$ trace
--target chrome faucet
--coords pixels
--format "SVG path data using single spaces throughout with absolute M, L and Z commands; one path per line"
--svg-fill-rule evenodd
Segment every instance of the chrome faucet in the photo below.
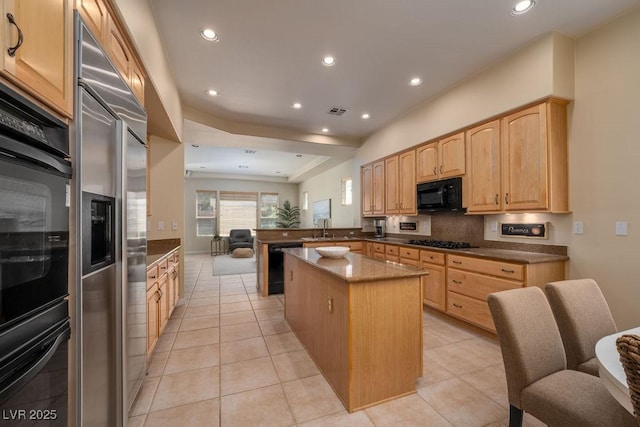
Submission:
M 329 234 L 327 230 L 328 222 L 328 220 L 329 219 L 325 218 L 323 220 L 323 235 L 322 233 L 323 238 L 327 238 Z

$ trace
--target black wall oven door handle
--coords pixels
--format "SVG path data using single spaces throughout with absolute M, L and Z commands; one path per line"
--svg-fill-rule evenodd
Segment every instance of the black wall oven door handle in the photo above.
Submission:
M 20 356 L 25 356 L 32 361 L 27 366 L 23 366 L 20 372 L 14 374 L 7 378 L 3 378 L 3 380 L 0 384 L 0 401 L 4 401 L 15 392 L 34 378 L 50 360 L 60 345 L 64 343 L 70 336 L 70 329 L 69 322 L 67 319 L 65 323 L 43 339 L 39 340 Z
M 66 160 L 39 149 L 10 138 L 0 135 L 0 155 L 20 160 L 23 163 L 27 162 L 38 166 L 46 170 L 71 179 L 72 171 L 72 167 L 70 162 Z

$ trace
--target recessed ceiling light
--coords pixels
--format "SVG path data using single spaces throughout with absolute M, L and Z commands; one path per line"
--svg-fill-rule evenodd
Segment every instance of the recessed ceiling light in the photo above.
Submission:
M 294 109 L 300 109 L 302 108 L 302 104 L 298 102 L 297 102 L 292 105 L 293 110 Z
M 322 128 L 322 132 L 324 133 L 328 133 L 329 131 L 329 129 L 325 127 L 326 128 Z
M 323 58 L 322 63 L 323 65 L 327 66 L 331 66 L 335 65 L 335 58 L 332 56 L 327 56 Z
M 248 166 L 246 165 L 239 165 L 238 167 L 242 169 L 248 169 Z
M 278 174 L 282 173 L 279 171 L 274 172 L 277 174 Z
M 300 158 L 301 157 L 304 155 L 300 154 L 296 154 L 296 157 Z
M 202 38 L 208 41 L 218 42 L 219 38 L 216 32 L 211 29 L 206 28 L 208 29 L 203 29 L 200 34 Z
M 410 86 L 417 86 L 421 84 L 422 83 L 422 79 L 418 77 L 415 77 L 411 79 L 409 83 Z
M 514 15 L 518 15 L 523 14 L 529 11 L 533 8 L 535 4 L 535 0 L 521 0 L 516 3 L 513 8 L 511 14 Z
M 364 119 L 369 119 L 370 117 L 371 116 L 367 113 L 365 113 L 361 115 L 361 118 Z
M 206 169 L 206 166 L 200 166 L 201 169 Z
M 197 148 L 201 147 L 197 144 L 192 144 L 192 147 Z
M 246 149 L 245 148 L 245 153 L 248 154 L 256 154 L 256 150 Z
M 214 97 L 219 96 L 220 94 L 217 90 L 211 89 L 207 91 L 207 94 Z

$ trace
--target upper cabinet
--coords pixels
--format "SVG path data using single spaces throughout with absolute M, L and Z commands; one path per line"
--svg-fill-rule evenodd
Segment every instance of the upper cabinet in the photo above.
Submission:
M 366 165 L 361 168 L 362 202 L 362 216 L 379 216 L 384 215 L 385 204 L 384 197 L 385 169 L 385 165 L 384 161 L 379 161 Z
M 438 141 L 429 143 L 422 146 L 418 147 L 416 151 L 417 161 L 416 173 L 417 177 L 417 182 L 423 182 L 463 175 L 465 174 L 465 136 L 464 131 Z
M 525 212 L 529 211 L 568 212 L 567 141 L 566 114 L 566 102 L 553 99 L 548 101 L 505 116 L 498 121 L 494 121 L 466 131 L 469 144 L 468 159 L 469 163 L 467 197 L 469 213 L 498 212 Z
M 145 76 L 144 71 L 125 35 L 124 31 L 119 25 L 113 12 L 109 10 L 107 3 L 103 0 L 76 0 L 76 7 L 88 27 L 96 38 L 101 44 L 114 65 L 140 102 L 144 106 L 144 96 Z
M 0 32 L 3 47 L 1 75 L 58 113 L 68 118 L 73 117 L 73 3 L 69 0 L 45 0 L 11 1 L 2 1 L 3 9 Z
M 86 25 L 98 40 L 103 41 L 108 29 L 108 25 L 109 13 L 104 0 L 76 0 L 76 8 L 82 17 Z
M 466 190 L 467 212 L 498 212 L 502 210 L 500 130 L 500 120 L 493 121 L 470 129 L 466 132 L 467 148 L 467 186 Z
M 412 150 L 390 157 L 385 160 L 385 195 L 386 203 L 385 214 L 399 214 L 408 215 L 417 214 L 416 205 L 416 172 L 415 161 L 416 151 Z

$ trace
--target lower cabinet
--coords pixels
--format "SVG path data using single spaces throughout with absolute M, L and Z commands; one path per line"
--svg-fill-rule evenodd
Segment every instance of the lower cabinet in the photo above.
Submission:
M 445 254 L 440 252 L 420 250 L 420 268 L 429 274 L 422 277 L 423 299 L 424 304 L 441 311 L 446 311 L 446 292 L 445 269 Z
M 158 262 L 147 268 L 147 357 L 153 351 L 162 332 L 167 323 L 176 304 L 179 296 L 179 260 L 178 251 L 174 251 L 164 257 Z
M 495 327 L 486 300 L 488 294 L 495 292 L 527 286 L 542 286 L 546 283 L 565 279 L 565 261 L 523 264 L 517 263 L 488 260 L 458 255 L 447 254 L 446 273 L 447 281 L 446 312 L 451 315 L 474 324 L 495 333 Z

